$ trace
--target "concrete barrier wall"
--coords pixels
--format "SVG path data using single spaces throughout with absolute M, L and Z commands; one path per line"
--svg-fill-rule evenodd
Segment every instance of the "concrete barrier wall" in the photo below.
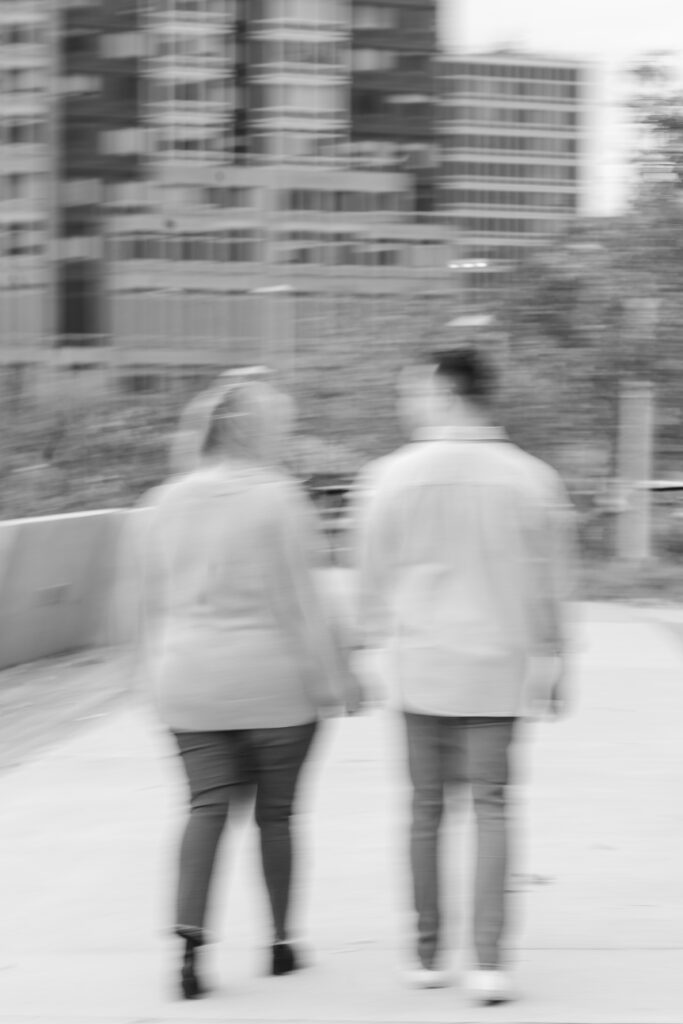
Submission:
M 123 509 L 115 509 L 0 522 L 0 670 L 20 664 L 56 656 L 80 649 L 128 642 L 133 623 L 114 606 L 123 603 L 135 619 L 135 594 L 126 590 L 126 582 L 114 593 L 114 585 L 120 582 L 122 531 L 132 515 L 144 514 Z M 343 622 L 349 613 L 338 604 L 341 599 L 334 588 L 329 600 Z
M 121 530 L 128 514 L 125 510 L 107 510 L 11 521 L 0 523 L 0 669 L 108 642 L 112 587 L 120 546 Z

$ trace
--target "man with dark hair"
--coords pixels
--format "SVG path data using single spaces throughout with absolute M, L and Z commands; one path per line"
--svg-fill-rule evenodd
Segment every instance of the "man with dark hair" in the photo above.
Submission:
M 406 727 L 408 764 L 413 790 L 410 854 L 417 925 L 417 962 L 408 979 L 423 988 L 445 984 L 446 974 L 440 969 L 441 919 L 439 891 L 438 841 L 446 786 L 463 782 L 471 787 L 478 836 L 473 928 L 476 962 L 469 981 L 472 994 L 483 1003 L 505 1002 L 511 996 L 502 946 L 507 916 L 506 883 L 508 860 L 507 796 L 511 745 L 524 710 L 531 670 L 545 670 L 551 711 L 558 713 L 564 701 L 563 666 L 573 526 L 565 491 L 555 471 L 515 446 L 494 423 L 495 376 L 487 358 L 472 345 L 434 354 L 429 375 L 419 374 L 422 414 L 424 426 L 414 433 L 412 442 L 380 463 L 363 504 L 357 533 L 359 573 L 358 618 L 363 647 L 384 650 L 389 675 Z
M 436 375 L 448 385 L 455 395 L 486 405 L 492 400 L 495 387 L 495 378 L 492 367 L 473 346 L 462 345 L 458 348 L 434 353 L 430 361 L 434 364 Z

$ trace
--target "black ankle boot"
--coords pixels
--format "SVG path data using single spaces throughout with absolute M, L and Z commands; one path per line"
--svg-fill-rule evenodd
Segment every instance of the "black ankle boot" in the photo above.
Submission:
M 296 970 L 301 966 L 297 960 L 293 949 L 288 942 L 276 942 L 272 947 L 272 975 L 277 976 L 287 974 Z
M 181 973 L 181 989 L 183 998 L 188 1000 L 200 998 L 206 993 L 197 976 L 195 963 L 196 951 L 201 944 L 195 940 L 186 937 L 185 942 L 185 949 Z

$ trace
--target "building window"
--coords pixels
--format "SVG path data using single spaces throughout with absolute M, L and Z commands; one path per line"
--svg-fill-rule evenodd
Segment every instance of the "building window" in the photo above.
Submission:
M 108 155 L 129 155 L 142 153 L 145 148 L 145 132 L 141 129 L 126 128 L 101 132 L 100 137 L 101 153 Z
M 62 78 L 60 85 L 63 93 L 69 95 L 79 94 L 83 95 L 100 93 L 102 89 L 102 80 L 101 76 L 95 75 L 70 75 Z
M 64 47 L 66 55 L 80 55 L 95 54 L 97 46 L 97 35 L 91 31 L 73 31 L 66 31 L 64 42 Z
M 156 205 L 155 196 L 149 182 L 143 181 L 125 181 L 107 185 L 104 191 L 104 201 L 108 204 L 133 211 Z M 84 181 L 82 194 L 88 197 L 86 201 L 93 202 L 101 202 L 101 185 L 99 181 Z M 75 186 L 81 182 L 74 182 Z
M 145 42 L 145 36 L 139 32 L 120 32 L 122 33 L 104 34 L 101 38 L 101 55 L 108 59 L 127 59 L 144 57 L 146 53 Z
M 0 29 L 0 43 L 7 45 L 34 45 L 42 43 L 45 37 L 44 26 L 37 23 L 20 24 L 8 25 Z
M 28 120 L 16 118 L 5 123 L 5 140 L 11 144 L 38 144 L 44 141 L 45 133 L 45 125 L 42 121 Z M 2 129 L 0 126 L 0 133 Z
M 171 244 L 162 236 L 152 233 L 141 233 L 113 236 L 108 240 L 108 257 L 113 260 L 123 261 L 134 260 L 151 260 L 165 258 L 174 258 Z
M 256 262 L 260 257 L 260 247 L 255 233 L 245 228 L 223 232 L 219 238 L 218 251 L 218 258 L 228 262 Z
M 101 334 L 101 309 L 95 283 L 85 275 L 76 277 L 67 277 L 62 280 L 60 289 L 59 334 L 65 339 L 79 337 L 94 338 Z
M 400 70 L 407 73 L 421 73 L 426 74 L 429 69 L 429 57 L 422 54 L 400 53 L 396 55 L 396 67 Z
M 574 210 L 576 203 L 576 197 L 575 193 L 549 192 L 534 191 L 536 192 L 471 189 L 457 189 L 448 193 L 449 202 L 459 205 L 468 206 L 505 206 L 511 208 L 534 208 L 540 210 Z
M 355 3 L 353 11 L 353 25 L 356 30 L 393 30 L 396 26 L 396 10 L 392 7 L 369 3 Z
M 530 164 L 520 163 L 487 163 L 463 160 L 451 163 L 444 163 L 441 168 L 441 175 L 446 179 L 451 176 L 455 177 L 501 179 L 547 182 L 573 182 L 577 180 L 577 167 L 573 165 L 552 164 L 548 165 L 534 163 Z
M 379 91 L 365 90 L 355 91 L 352 95 L 352 111 L 354 116 L 376 116 L 382 113 L 383 105 L 383 93 Z
M 61 199 L 65 206 L 79 206 L 99 203 L 101 196 L 101 183 L 99 179 L 76 179 L 63 182 L 61 188 Z
M 140 83 L 140 79 L 137 75 L 127 74 L 115 74 L 107 76 L 107 99 L 113 102 L 131 105 L 136 105 L 138 101 L 138 91 Z
M 255 88 L 252 93 L 257 101 L 254 105 L 264 110 L 273 110 L 278 111 L 293 110 L 309 113 L 327 113 L 345 110 L 345 91 L 336 85 L 326 85 L 320 86 L 301 84 L 286 84 Z
M 308 39 L 256 40 L 251 44 L 249 52 L 249 65 L 270 65 L 278 63 L 289 63 L 316 67 L 320 65 L 331 66 L 346 66 L 346 48 L 336 41 Z
M 3 94 L 30 93 L 35 93 L 44 91 L 47 84 L 45 70 L 37 68 L 28 69 L 9 69 L 0 75 L 0 89 Z
M 394 69 L 397 65 L 397 55 L 394 51 L 382 49 L 359 48 L 353 50 L 352 60 L 353 70 L 359 72 L 383 71 Z
M 260 17 L 264 19 L 297 21 L 314 25 L 322 21 L 342 21 L 342 10 L 338 10 L 338 17 L 334 18 L 324 10 L 326 6 L 329 12 L 329 5 L 321 5 L 319 0 L 267 0 L 267 3 L 261 5 Z M 253 4 L 254 0 L 249 0 Z
M 0 178 L 0 200 L 15 200 L 29 198 L 31 194 L 29 184 L 29 175 L 23 174 L 11 174 Z
M 547 236 L 564 228 L 566 222 L 539 218 L 535 219 L 495 217 L 465 217 L 458 218 L 458 225 L 462 231 L 472 234 L 503 234 L 520 235 L 527 234 Z
M 323 237 L 314 232 L 305 232 L 294 232 L 281 236 L 281 243 L 285 243 L 281 251 L 281 262 L 296 264 L 313 264 L 323 262 L 319 242 Z
M 489 150 L 496 152 L 534 153 L 565 156 L 577 154 L 577 139 L 552 138 L 531 136 L 481 135 L 470 135 L 464 134 L 444 138 L 444 146 L 455 149 Z
M 250 208 L 253 204 L 253 189 L 246 187 L 218 187 L 206 189 L 205 194 L 206 202 L 211 205 L 228 208 Z
M 6 256 L 20 256 L 39 255 L 43 253 L 45 244 L 45 239 L 41 230 L 34 227 L 28 228 L 22 225 L 10 224 L 4 227 L 2 235 L 2 248 Z
M 91 234 L 82 234 L 80 235 L 71 235 L 62 239 L 60 248 L 65 259 L 69 261 L 77 261 L 81 260 L 86 261 L 95 260 L 101 256 L 101 239 Z

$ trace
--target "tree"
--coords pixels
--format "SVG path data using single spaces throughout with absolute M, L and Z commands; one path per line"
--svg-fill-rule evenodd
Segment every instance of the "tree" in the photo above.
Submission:
M 676 75 L 677 56 L 662 52 L 643 57 L 627 70 L 633 91 L 629 106 L 632 119 L 638 131 L 638 135 L 633 160 L 637 173 L 636 197 L 640 200 L 660 200 L 668 195 L 677 194 L 683 186 L 683 91 Z

